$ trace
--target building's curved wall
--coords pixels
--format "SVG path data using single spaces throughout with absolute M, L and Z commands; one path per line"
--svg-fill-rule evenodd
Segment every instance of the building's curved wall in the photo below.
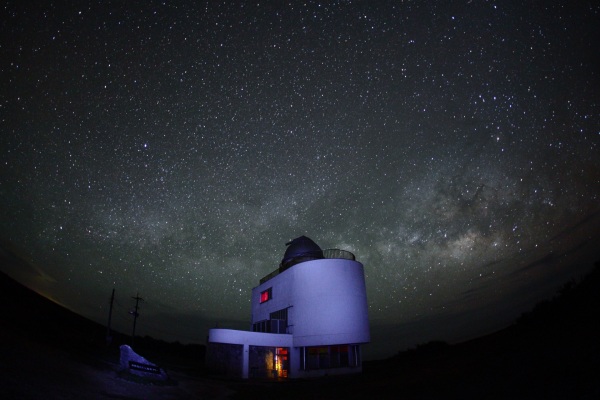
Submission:
M 292 286 L 290 303 L 294 306 L 290 310 L 293 327 L 294 346 L 311 346 L 350 343 L 365 343 L 370 341 L 368 317 L 368 308 L 363 265 L 356 261 L 341 259 L 322 259 L 300 263 L 289 269 Z
M 208 342 L 212 343 L 241 344 L 263 346 L 291 347 L 292 343 L 291 335 L 281 334 L 268 334 L 256 332 L 214 328 L 209 330 Z

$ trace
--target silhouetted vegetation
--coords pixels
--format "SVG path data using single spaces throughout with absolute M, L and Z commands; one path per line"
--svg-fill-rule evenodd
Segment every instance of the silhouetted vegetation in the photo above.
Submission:
M 440 354 L 448 350 L 451 345 L 443 341 L 435 340 L 422 344 L 418 344 L 414 349 L 410 349 L 406 351 L 407 353 L 430 354 Z
M 421 344 L 386 360 L 365 362 L 362 375 L 332 376 L 324 379 L 278 382 L 256 381 L 232 381 L 218 383 L 234 393 L 231 398 L 251 398 L 278 397 L 294 399 L 317 398 L 363 398 L 375 395 L 379 398 L 428 399 L 474 399 L 484 398 L 507 399 L 518 398 L 537 399 L 600 398 L 600 384 L 596 370 L 600 370 L 600 319 L 598 313 L 600 302 L 600 263 L 596 263 L 595 268 L 578 282 L 569 281 L 558 290 L 556 296 L 535 306 L 532 311 L 523 314 L 512 326 L 493 334 L 463 343 L 451 345 L 442 341 L 433 341 Z M 68 350 L 76 357 L 86 356 L 84 362 L 96 368 L 107 368 L 105 363 L 93 364 L 96 359 L 118 358 L 118 345 L 130 342 L 130 336 L 114 332 L 112 345 L 108 348 L 105 343 L 106 328 L 69 311 L 53 303 L 0 274 L 0 333 L 5 333 L 3 337 L 17 344 L 24 338 L 42 342 Z M 175 369 L 202 380 L 209 377 L 203 369 L 204 345 L 185 345 L 178 342 L 169 343 L 146 336 L 135 338 L 135 350 L 152 361 L 169 370 Z

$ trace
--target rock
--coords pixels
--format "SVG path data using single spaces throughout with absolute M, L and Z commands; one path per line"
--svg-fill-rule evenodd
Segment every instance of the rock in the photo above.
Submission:
M 122 345 L 120 348 L 120 367 L 121 371 L 126 371 L 131 374 L 152 380 L 164 381 L 168 380 L 168 376 L 164 370 L 133 351 L 131 347 L 127 345 Z

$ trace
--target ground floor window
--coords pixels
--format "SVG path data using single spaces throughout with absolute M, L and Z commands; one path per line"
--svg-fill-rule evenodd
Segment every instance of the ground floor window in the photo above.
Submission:
M 277 377 L 284 378 L 288 378 L 289 362 L 289 355 L 288 348 L 276 348 L 275 361 L 274 359 L 275 367 L 277 373 Z
M 308 370 L 347 367 L 354 367 L 360 365 L 360 349 L 359 345 L 331 345 L 329 346 L 314 346 L 301 348 L 301 369 Z
M 255 378 L 268 378 L 270 379 L 287 378 L 289 370 L 289 348 L 285 347 L 277 347 L 255 346 L 250 345 L 249 348 L 249 376 Z

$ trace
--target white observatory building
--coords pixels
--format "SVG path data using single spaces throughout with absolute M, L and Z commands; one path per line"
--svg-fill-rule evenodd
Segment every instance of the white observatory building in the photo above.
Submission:
M 278 269 L 261 279 L 259 285 L 252 289 L 251 309 L 251 331 L 244 331 L 225 329 L 209 329 L 206 359 L 207 366 L 215 372 L 242 378 L 299 378 L 338 374 L 356 373 L 362 371 L 361 345 L 370 342 L 367 299 L 363 265 L 349 252 L 335 249 L 323 250 L 308 237 L 302 236 L 287 243 L 287 249 Z

